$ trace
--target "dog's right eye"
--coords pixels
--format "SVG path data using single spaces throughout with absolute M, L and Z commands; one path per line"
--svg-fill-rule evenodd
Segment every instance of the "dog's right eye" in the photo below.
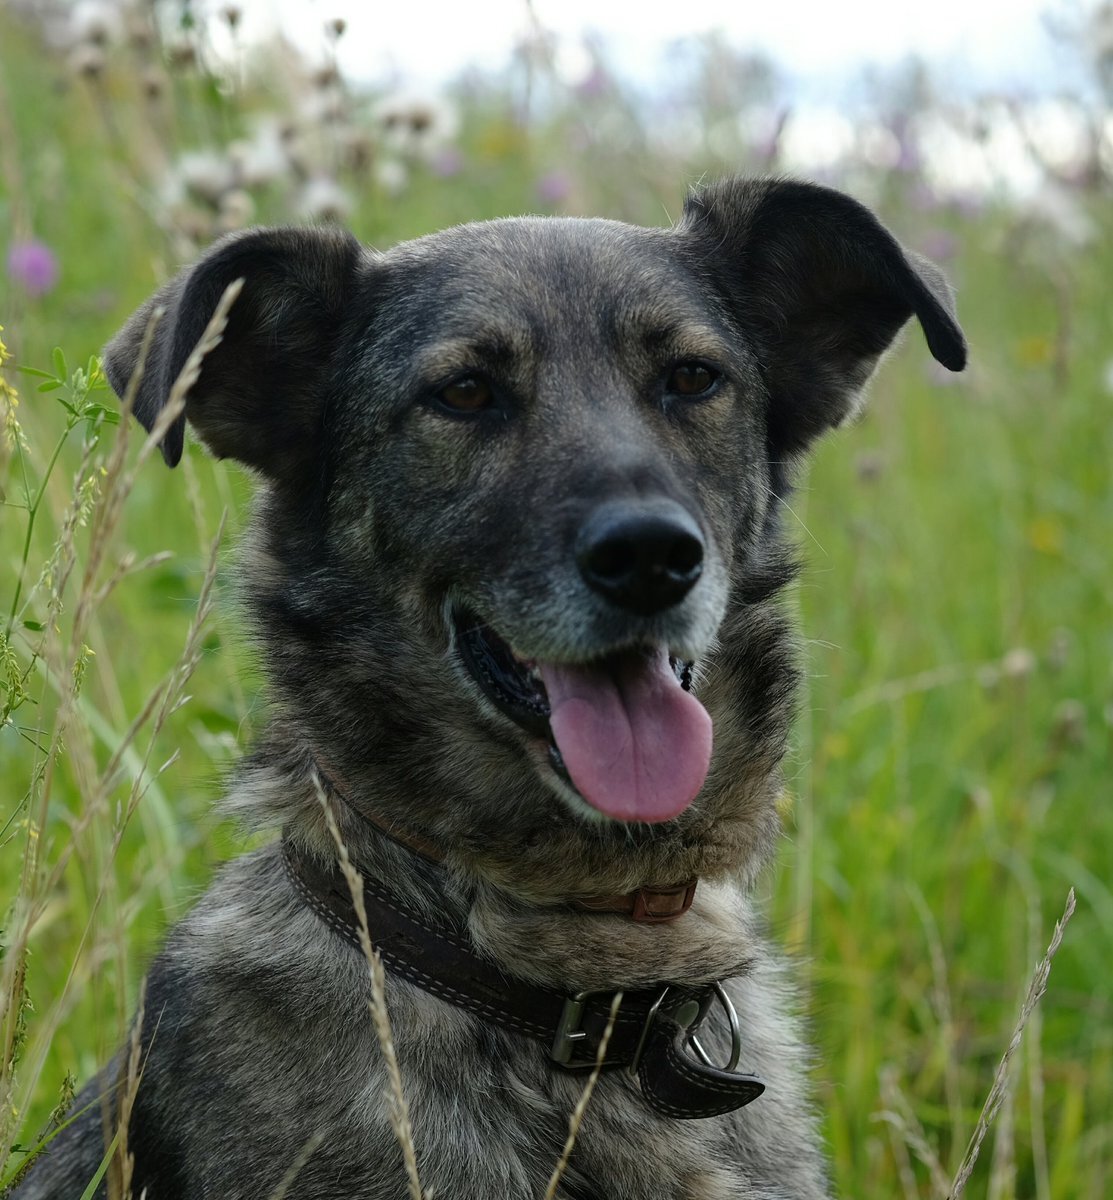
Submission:
M 701 362 L 693 360 L 680 362 L 674 366 L 666 380 L 666 388 L 673 395 L 688 399 L 701 399 L 711 394 L 720 377 L 719 372 Z
M 493 390 L 489 381 L 481 376 L 471 375 L 456 380 L 441 389 L 435 396 L 440 405 L 454 413 L 467 414 L 479 412 L 490 407 L 494 401 Z

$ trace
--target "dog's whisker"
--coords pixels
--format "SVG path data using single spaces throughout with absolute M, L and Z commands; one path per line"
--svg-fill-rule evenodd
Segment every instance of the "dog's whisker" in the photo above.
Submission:
M 768 493 L 788 511 L 811 540 L 826 557 L 828 553 L 804 521 L 793 508 L 786 499 L 775 492 L 771 491 Z

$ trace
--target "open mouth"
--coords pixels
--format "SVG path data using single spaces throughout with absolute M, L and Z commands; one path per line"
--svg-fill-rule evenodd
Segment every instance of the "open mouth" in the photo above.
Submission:
M 494 705 L 529 734 L 548 743 L 551 767 L 593 808 L 618 821 L 665 822 L 683 811 L 697 795 L 707 774 L 711 749 L 711 720 L 691 690 L 692 663 L 672 657 L 665 646 L 648 646 L 620 651 L 578 665 L 525 659 L 515 654 L 508 643 L 471 611 L 456 609 L 452 617 L 460 656 L 478 685 Z

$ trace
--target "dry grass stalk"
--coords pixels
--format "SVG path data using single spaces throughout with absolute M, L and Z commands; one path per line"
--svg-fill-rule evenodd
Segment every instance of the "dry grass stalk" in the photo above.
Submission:
M 986 1200 L 1014 1200 L 1017 1196 L 1016 1125 L 1015 1090 L 1011 1085 L 1006 1092 L 997 1122 L 987 1184 Z
M 954 1019 L 948 981 L 948 968 L 942 940 L 932 912 L 920 888 L 914 885 L 909 887 L 909 894 L 922 924 L 929 950 L 932 973 L 932 1004 L 938 1024 L 941 1045 L 940 1050 L 943 1066 L 943 1076 L 953 1142 L 959 1145 L 967 1132 L 963 1115 L 962 1088 L 959 1072 L 960 1057 L 956 1052 L 957 1025 Z M 947 1186 L 946 1182 L 941 1194 L 946 1196 Z
M 965 1155 L 948 1194 L 948 1200 L 959 1200 L 973 1171 L 989 1128 L 998 1114 L 1008 1090 L 1011 1061 L 1020 1045 L 1026 1024 L 1045 993 L 1053 958 L 1061 943 L 1064 931 L 1075 910 L 1076 904 L 1074 889 L 1070 888 L 1063 914 L 1056 926 L 1046 952 L 1032 978 L 1009 1043 L 998 1066 L 990 1092 L 986 1100 Z
M 544 1196 L 544 1200 L 555 1200 L 557 1187 L 569 1161 L 590 1099 L 601 1073 L 608 1045 L 616 1023 L 618 1013 L 624 994 L 620 991 L 615 994 L 611 1004 L 608 1020 L 599 1044 L 593 1069 L 586 1083 L 580 1098 L 569 1119 L 569 1132 L 560 1157 L 555 1167 Z
M 113 573 L 107 584 L 97 585 L 127 498 L 133 489 L 139 468 L 183 411 L 190 387 L 197 381 L 204 357 L 220 343 L 231 306 L 242 288 L 242 279 L 226 288 L 204 332 L 172 386 L 168 400 L 129 471 L 125 469 L 130 427 L 127 418 L 134 406 L 161 311 L 155 310 L 144 333 L 136 364 L 125 395 L 117 435 L 100 478 L 99 496 L 91 507 L 89 541 L 66 651 L 48 649 L 48 637 L 61 610 L 61 593 L 70 578 L 75 561 L 74 539 L 84 501 L 78 496 L 64 518 L 59 540 L 48 563 L 51 622 L 36 654 L 45 667 L 45 677 L 59 695 L 50 735 L 35 769 L 28 803 L 37 791 L 37 802 L 29 808 L 20 882 L 10 922 L 10 939 L 0 969 L 0 1110 L 14 1113 L 14 1048 L 20 1028 L 27 950 L 32 930 L 85 833 L 108 809 L 108 796 L 119 780 L 122 758 L 153 713 L 152 733 L 125 806 L 118 813 L 105 864 L 112 864 L 127 825 L 142 796 L 147 764 L 156 738 L 166 719 L 184 700 L 184 688 L 199 659 L 200 631 L 210 608 L 220 534 L 213 545 L 199 603 L 183 652 L 165 682 L 153 693 L 122 739 L 103 772 L 98 770 L 83 723 L 72 718 L 78 713 L 81 686 L 90 653 L 85 638 L 98 606 L 132 564 Z M 83 799 L 81 814 L 71 825 L 71 836 L 46 880 L 40 877 L 41 831 L 46 828 L 55 770 L 64 750 Z M 64 992 L 41 1027 L 45 1035 L 43 1054 L 60 1020 L 66 997 Z M 11 1149 L 12 1121 L 0 1121 L 0 1162 L 6 1161 Z M 103 874 L 88 919 L 91 926 L 109 881 Z M 32 1087 L 42 1065 L 41 1055 L 27 1087 Z M 89 467 L 87 445 L 81 471 Z
M 950 1190 L 950 1181 L 940 1162 L 937 1152 L 930 1142 L 911 1105 L 898 1084 L 896 1069 L 890 1065 L 883 1069 L 880 1076 L 881 1096 L 886 1109 L 877 1115 L 877 1119 L 885 1122 L 898 1135 L 904 1147 L 911 1150 L 929 1172 L 932 1196 L 946 1197 Z
M 167 677 L 152 693 L 119 742 L 108 763 L 92 784 L 81 789 L 85 802 L 80 816 L 71 823 L 71 835 L 33 903 L 27 896 L 27 918 L 19 929 L 24 947 L 48 897 L 56 893 L 67 865 L 90 827 L 108 812 L 108 796 L 119 783 L 122 761 L 129 748 L 154 715 L 146 745 L 135 770 L 127 802 L 118 813 L 86 924 L 79 942 L 79 955 L 87 944 L 110 879 L 108 871 L 114 861 L 125 832 L 151 779 L 162 773 L 176 758 L 176 751 L 151 777 L 146 769 L 155 744 L 167 717 L 184 702 L 183 691 L 199 660 L 201 634 L 213 605 L 213 591 L 224 524 L 223 518 L 210 548 L 209 559 L 197 606 L 182 651 Z M 63 1016 L 78 964 L 75 956 L 58 999 L 41 1023 L 43 1051 L 30 1073 L 29 1087 L 41 1070 L 43 1057 Z M 65 686 L 65 680 L 55 680 L 56 686 Z M 13 991 L 0 996 L 0 1000 L 17 993 Z M 10 1148 L 0 1144 L 0 1151 Z
M 429 1200 L 421 1187 L 411 1125 L 395 1048 L 385 993 L 385 973 L 381 960 L 371 941 L 363 893 L 363 878 L 352 864 L 331 805 L 318 776 L 314 770 L 312 780 L 328 829 L 337 847 L 339 864 L 350 891 L 358 923 L 360 944 L 368 964 L 371 987 L 369 1006 L 373 1024 L 386 1064 L 389 1085 L 387 1096 L 391 1127 L 401 1148 L 411 1200 Z
M 323 1142 L 326 1135 L 318 1130 L 306 1142 L 302 1149 L 267 1200 L 285 1200 L 298 1176 L 312 1155 Z
M 116 1120 L 118 1134 L 115 1151 L 107 1173 L 107 1189 L 109 1200 L 132 1200 L 132 1180 L 134 1172 L 134 1155 L 128 1148 L 129 1125 L 142 1073 L 140 1060 L 142 1048 L 142 1033 L 145 1013 L 146 979 L 140 989 L 136 1015 L 130 1038 L 122 1089 Z M 106 1132 L 106 1145 L 110 1144 L 111 1139 Z M 108 1109 L 107 1095 L 103 1105 Z
M 873 1119 L 886 1123 L 889 1144 L 898 1179 L 899 1179 L 904 1200 L 920 1200 L 920 1195 L 904 1130 L 897 1113 L 891 1111 L 874 1114 Z M 885 1066 L 881 1071 L 883 1095 L 885 1073 L 893 1070 L 892 1066 Z

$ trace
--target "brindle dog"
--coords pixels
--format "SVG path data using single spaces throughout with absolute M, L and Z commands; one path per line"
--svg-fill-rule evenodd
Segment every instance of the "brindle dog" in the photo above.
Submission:
M 368 972 L 330 868 L 337 858 L 318 793 L 323 787 L 373 899 L 370 936 L 404 948 L 388 961 L 388 997 L 423 1185 L 445 1200 L 540 1200 L 586 1077 L 566 1065 L 579 1040 L 593 1049 L 613 990 L 626 989 L 627 1066 L 602 1073 L 558 1194 L 566 1200 L 816 1200 L 829 1194 L 789 985 L 750 895 L 779 838 L 776 798 L 797 674 L 789 625 L 777 594 L 795 570 L 780 529 L 793 467 L 817 435 L 849 418 L 879 357 L 914 314 L 937 360 L 959 371 L 966 351 L 942 274 L 901 247 L 865 208 L 840 193 L 802 182 L 730 179 L 692 194 L 676 227 L 651 230 L 603 220 L 521 218 L 462 226 L 374 254 L 337 229 L 256 230 L 224 240 L 143 306 L 106 350 L 111 385 L 125 393 L 154 306 L 164 306 L 134 407 L 149 428 L 228 283 L 242 276 L 246 286 L 162 450 L 171 467 L 182 455 L 185 418 L 211 451 L 249 466 L 261 481 L 241 582 L 273 693 L 270 731 L 242 770 L 229 803 L 252 824 L 283 830 L 284 839 L 227 865 L 151 967 L 142 1022 L 143 1073 L 129 1127 L 135 1193 L 153 1200 L 257 1198 L 401 1198 L 409 1193 L 388 1116 L 383 1059 L 367 1012 Z M 77 1197 L 102 1160 L 122 1070 L 117 1060 L 83 1094 L 85 1114 L 52 1143 L 18 1191 L 19 1200 Z M 495 980 L 540 1006 L 594 988 L 592 1022 L 566 1003 L 553 1041 L 504 1021 Z M 667 983 L 677 1003 L 652 1009 Z M 468 978 L 490 999 L 467 1001 Z

